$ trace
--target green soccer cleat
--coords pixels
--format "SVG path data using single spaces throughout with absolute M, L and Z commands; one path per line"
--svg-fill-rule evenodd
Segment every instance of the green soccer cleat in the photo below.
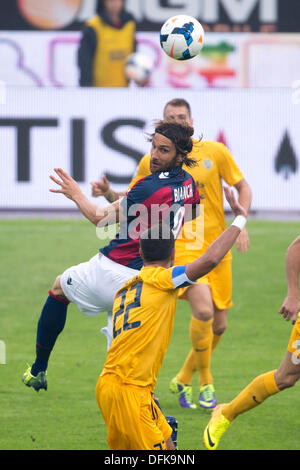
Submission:
M 180 406 L 184 408 L 195 409 L 198 407 L 193 403 L 192 398 L 192 386 L 185 385 L 178 382 L 176 377 L 175 377 L 171 380 L 169 388 L 171 392 L 179 396 L 179 402 Z
M 208 384 L 201 387 L 200 386 L 199 402 L 200 406 L 205 409 L 210 409 L 215 408 L 216 404 L 215 390 L 213 385 L 212 384 Z
M 36 377 L 31 374 L 31 366 L 29 366 L 26 371 L 23 375 L 22 380 L 25 385 L 29 387 L 33 387 L 37 392 L 41 389 L 47 390 L 47 387 L 46 372 L 42 371 L 38 373 Z
M 229 420 L 223 416 L 222 411 L 224 404 L 217 406 L 212 413 L 211 419 L 210 420 L 204 431 L 203 438 L 203 442 L 207 450 L 215 450 L 217 447 L 221 438 L 227 429 L 230 424 Z

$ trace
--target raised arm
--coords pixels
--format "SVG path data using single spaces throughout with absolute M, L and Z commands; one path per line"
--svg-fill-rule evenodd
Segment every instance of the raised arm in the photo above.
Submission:
M 236 217 L 232 225 L 225 230 L 208 248 L 204 254 L 196 260 L 186 266 L 186 275 L 190 281 L 195 281 L 199 278 L 205 275 L 218 265 L 222 259 L 231 248 L 242 230 L 246 222 L 247 214 L 246 210 L 236 200 L 234 196 L 234 192 L 228 188 L 224 187 L 226 198 L 232 209 Z
M 300 293 L 299 289 L 300 267 L 300 235 L 289 247 L 286 254 L 286 270 L 287 286 L 288 288 L 286 297 L 279 312 L 288 321 L 292 318 L 293 325 L 296 321 L 298 312 L 300 312 Z
M 50 189 L 50 192 L 63 194 L 68 198 L 74 201 L 81 213 L 92 223 L 97 226 L 102 226 L 115 223 L 119 221 L 120 211 L 120 201 L 118 200 L 103 209 L 91 203 L 87 197 L 82 192 L 79 186 L 75 180 L 63 170 L 60 168 L 55 168 L 54 170 L 60 180 L 52 175 L 51 174 L 50 179 L 60 186 L 60 189 Z

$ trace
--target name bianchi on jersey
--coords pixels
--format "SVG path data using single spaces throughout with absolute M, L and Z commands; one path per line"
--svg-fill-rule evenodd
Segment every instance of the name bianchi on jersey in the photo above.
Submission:
M 174 189 L 174 203 L 179 202 L 193 197 L 193 188 L 192 184 L 190 184 L 186 186 L 182 186 Z
M 109 465 L 126 465 L 135 468 L 138 463 L 148 463 L 148 465 L 167 464 L 175 465 L 180 464 L 186 465 L 189 464 L 195 464 L 195 456 L 187 454 L 172 454 L 168 455 L 160 454 L 150 454 L 146 457 L 141 458 L 132 456 L 128 456 L 120 457 L 116 455 L 112 454 L 111 456 L 104 458 L 104 464 Z

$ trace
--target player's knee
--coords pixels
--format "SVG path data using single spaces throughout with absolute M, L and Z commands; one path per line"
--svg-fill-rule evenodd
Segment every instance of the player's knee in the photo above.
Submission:
M 281 375 L 279 374 L 278 373 L 276 379 L 277 385 L 280 390 L 282 390 L 293 387 L 298 380 L 299 379 L 299 375 L 291 374 L 287 373 Z
M 202 308 L 193 312 L 193 316 L 198 320 L 203 321 L 208 321 L 212 319 L 213 317 L 213 312 L 209 307 L 205 308 L 202 307 Z
M 227 327 L 227 324 L 222 324 L 224 325 L 217 325 L 213 327 L 213 331 L 214 335 L 219 336 L 223 335 Z
M 62 290 L 60 282 L 61 276 L 60 274 L 56 279 L 51 289 L 52 293 L 56 296 L 64 296 L 64 294 Z

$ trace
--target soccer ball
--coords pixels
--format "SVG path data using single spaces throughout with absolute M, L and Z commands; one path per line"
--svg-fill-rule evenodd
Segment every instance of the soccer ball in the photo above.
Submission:
M 125 73 L 128 80 L 132 80 L 137 83 L 147 81 L 150 76 L 153 69 L 153 62 L 150 57 L 143 54 L 137 52 L 130 55 L 127 60 L 125 66 Z
M 161 28 L 160 41 L 161 46 L 165 53 L 170 57 L 177 60 L 187 60 L 193 58 L 199 54 L 204 44 L 204 30 L 201 24 L 193 17 L 185 15 L 177 15 L 167 20 Z

